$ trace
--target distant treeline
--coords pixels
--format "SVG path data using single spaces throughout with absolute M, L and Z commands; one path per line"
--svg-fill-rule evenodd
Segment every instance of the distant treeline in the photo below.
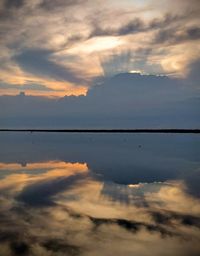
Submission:
M 200 133 L 200 129 L 172 129 L 168 128 L 170 129 L 0 129 L 0 132 L 48 132 L 67 133 Z

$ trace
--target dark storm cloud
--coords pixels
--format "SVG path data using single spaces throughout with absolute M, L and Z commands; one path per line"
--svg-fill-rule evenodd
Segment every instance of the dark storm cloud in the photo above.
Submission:
M 161 30 L 157 32 L 155 37 L 154 42 L 159 44 L 161 43 L 168 42 L 174 40 L 174 33 L 175 33 L 174 29 L 164 29 L 166 30 Z
M 4 7 L 9 9 L 12 8 L 21 8 L 24 4 L 25 0 L 4 0 Z
M 101 28 L 100 26 L 96 26 L 96 28 L 94 24 L 94 28 L 90 36 L 90 37 L 101 36 L 121 36 L 135 33 L 143 31 L 145 28 L 144 24 L 142 20 L 138 18 L 137 18 L 133 20 L 120 27 L 116 29 L 106 28 Z
M 143 31 L 144 29 L 145 28 L 142 20 L 138 18 L 135 19 L 129 22 L 118 28 L 114 29 L 110 28 L 111 27 L 103 28 L 100 26 L 96 26 L 95 22 L 97 21 L 93 22 L 93 29 L 90 35 L 90 37 L 103 36 L 121 36 L 135 33 Z
M 161 18 L 156 18 L 152 19 L 149 23 L 148 28 L 153 29 L 162 28 L 170 25 L 185 18 L 185 15 L 172 15 L 168 13 L 166 14 Z
M 3 4 L 0 7 L 0 19 L 1 23 L 0 32 L 0 36 L 1 40 L 3 40 L 5 36 L 5 34 L 11 33 L 8 29 L 9 25 L 11 27 L 18 23 L 17 22 L 17 21 L 19 17 L 18 14 L 22 9 L 23 11 L 24 5 L 26 0 L 4 0 Z
M 155 18 L 150 21 L 146 24 L 143 19 L 139 18 L 135 18 L 132 20 L 128 22 L 117 28 L 113 28 L 113 30 L 111 27 L 103 28 L 102 27 L 98 25 L 97 27 L 96 22 L 95 18 L 92 23 L 93 29 L 91 34 L 90 37 L 101 36 L 123 36 L 131 34 L 143 32 L 147 32 L 155 29 L 159 29 L 161 28 L 168 27 L 174 24 L 174 23 L 184 19 L 186 15 L 173 15 L 167 14 L 160 18 Z
M 58 7 L 67 6 L 73 6 L 79 4 L 83 2 L 83 0 L 48 0 L 43 0 L 38 3 L 37 8 L 40 8 L 49 10 L 49 11 L 54 9 Z M 26 3 L 33 1 L 31 0 L 4 0 L 4 8 L 7 9 L 18 8 L 22 8 L 25 4 Z
M 186 34 L 188 37 L 188 38 L 193 40 L 200 39 L 200 27 L 193 27 L 189 28 L 187 31 L 186 29 Z
M 158 31 L 155 36 L 154 43 L 163 44 L 163 43 L 172 44 L 176 44 L 188 41 L 199 40 L 200 38 L 200 27 L 193 26 L 183 30 L 184 31 L 177 31 L 177 29 L 176 28 L 172 28 L 164 29 Z
M 43 0 L 40 4 L 39 6 L 42 8 L 49 10 L 52 10 L 58 7 L 67 6 L 72 6 L 80 4 L 83 2 L 86 2 L 83 0 L 53 0 L 55 1 L 49 0 Z
M 14 57 L 14 59 L 19 65 L 22 69 L 29 73 L 42 77 L 47 77 L 58 80 L 59 81 L 66 81 L 77 84 L 80 84 L 85 82 L 85 80 L 78 76 L 72 69 L 68 68 L 67 68 L 52 61 L 50 59 L 52 52 L 47 50 L 39 49 L 29 49 L 31 50 L 26 50 L 21 53 L 21 54 Z
M 133 20 L 124 26 L 121 27 L 118 31 L 118 35 L 125 35 L 134 33 L 138 31 L 142 31 L 144 29 L 144 25 L 143 21 L 137 18 Z

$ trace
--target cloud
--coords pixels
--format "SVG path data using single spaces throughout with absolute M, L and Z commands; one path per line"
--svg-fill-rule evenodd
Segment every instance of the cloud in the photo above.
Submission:
M 193 26 L 195 27 L 190 27 L 183 30 L 177 30 L 177 28 L 172 28 L 160 30 L 160 31 L 156 33 L 155 39 L 155 43 L 161 44 L 165 43 L 170 44 L 176 44 L 185 42 L 190 41 L 196 40 L 200 40 L 200 27 L 197 27 Z
M 56 8 L 69 7 L 76 5 L 79 5 L 86 1 L 84 0 L 53 0 L 55 1 L 47 0 L 42 0 L 40 4 L 39 5 L 40 8 L 43 8 L 49 11 L 50 11 Z
M 149 58 L 154 51 L 154 49 L 150 48 L 143 48 L 141 47 L 134 51 L 130 50 L 128 50 L 120 52 L 114 51 L 109 55 L 101 58 L 101 66 L 105 77 L 113 76 L 113 75 L 122 73 L 133 72 L 147 74 L 149 73 L 153 75 L 154 74 L 160 74 L 160 73 L 164 74 L 165 72 L 161 66 L 157 63 L 150 63 Z
M 196 60 L 192 62 L 189 66 L 189 71 L 188 80 L 193 83 L 197 85 L 198 86 L 200 79 L 200 75 L 199 71 L 200 67 L 200 60 Z
M 130 21 L 126 24 L 116 29 L 108 28 L 103 29 L 103 28 L 98 27 L 98 26 L 94 28 L 94 29 L 90 35 L 90 37 L 103 36 L 124 36 L 130 34 L 137 33 L 143 31 L 144 31 L 145 27 L 144 23 L 141 19 L 137 18 L 133 19 L 135 20 Z
M 179 173 L 175 172 L 178 178 L 190 168 L 190 174 L 199 164 L 199 155 L 197 154 L 198 161 L 194 161 L 194 151 L 189 149 L 198 146 L 198 138 L 193 135 L 190 139 L 177 136 L 164 136 L 154 135 L 142 136 L 134 135 L 129 137 L 128 141 L 124 141 L 125 137 L 94 135 L 93 140 L 89 134 L 79 137 L 77 142 L 77 136 L 56 134 L 52 135 L 31 134 L 3 134 L 1 138 L 1 152 L 0 156 L 5 162 L 0 164 L 1 168 L 1 189 L 0 220 L 1 227 L 0 240 L 1 244 L 0 251 L 1 255 L 25 255 L 30 254 L 35 255 L 62 254 L 79 255 L 88 254 L 95 255 L 99 252 L 104 255 L 123 254 L 130 256 L 134 254 L 145 256 L 150 252 L 147 245 L 151 245 L 151 253 L 156 256 L 166 250 L 168 256 L 176 252 L 176 255 L 199 255 L 199 244 L 200 220 L 199 216 L 200 208 L 197 199 L 188 194 L 182 182 L 173 178 L 174 182 L 156 182 L 152 184 L 132 184 L 132 186 L 122 185 L 117 182 L 109 183 L 106 176 L 99 175 L 103 170 L 108 174 L 118 172 L 129 181 L 134 179 L 131 175 L 137 172 L 142 176 L 148 173 L 143 167 L 139 170 L 137 166 L 141 154 L 140 164 L 154 167 L 151 162 L 159 163 L 158 173 L 163 176 L 167 171 L 171 171 L 171 167 L 181 171 Z M 78 163 L 79 159 L 82 162 L 91 162 L 98 175 L 94 175 L 94 170 L 88 171 L 86 164 Z M 16 158 L 18 162 L 23 158 L 27 160 L 29 164 L 21 166 L 14 161 Z M 109 189 L 106 194 L 102 189 L 105 183 Z M 129 197 L 130 201 L 122 201 L 124 194 Z M 58 159 L 72 159 L 71 164 Z M 145 199 L 147 204 L 136 204 Z M 138 148 L 139 143 L 143 144 L 142 148 Z M 182 166 L 174 164 L 182 162 Z M 126 169 L 130 172 L 127 176 Z M 104 158 L 98 157 L 103 154 Z M 160 181 L 158 174 L 156 178 Z
M 178 234 L 176 233 L 171 232 L 168 230 L 160 226 L 144 223 L 133 221 L 128 220 L 124 219 L 106 219 L 96 218 L 90 217 L 90 219 L 96 226 L 97 227 L 104 224 L 105 225 L 113 224 L 123 228 L 130 232 L 135 233 L 140 232 L 143 227 L 147 229 L 147 231 L 153 232 L 157 232 L 161 234 L 163 236 L 169 236 L 173 237 L 174 236 L 178 236 Z
M 54 204 L 53 196 L 57 195 L 57 194 L 72 188 L 78 182 L 85 179 L 87 177 L 87 173 L 82 173 L 84 174 L 80 174 L 72 175 L 68 177 L 61 177 L 57 178 L 57 177 L 44 181 L 38 182 L 33 183 L 33 184 L 26 187 L 20 192 L 16 198 L 16 200 L 35 207 L 43 207 L 55 205 Z M 54 183 L 53 188 L 52 187 L 52 183 L 53 185 Z
M 52 252 L 59 253 L 61 252 L 66 253 L 66 251 L 68 255 L 81 255 L 79 254 L 83 253 L 84 249 L 82 249 L 78 246 L 69 243 L 65 240 L 59 239 L 50 239 L 46 241 L 45 241 L 43 245 L 47 250 Z
M 20 96 L 12 97 L 0 97 L 2 126 L 21 126 L 29 128 L 37 126 L 43 126 L 52 127 L 52 122 L 56 121 L 54 125 L 58 127 L 95 128 L 105 127 L 110 128 L 139 128 L 143 127 L 147 128 L 154 127 L 187 128 L 191 127 L 196 128 L 199 124 L 198 112 L 199 100 L 199 95 L 198 84 L 190 86 L 187 80 L 180 80 L 164 76 L 124 73 L 111 77 L 107 77 L 101 82 L 90 88 L 86 96 L 78 97 L 66 97 L 55 100 L 48 100 L 35 97 L 24 96 L 22 101 Z M 26 108 L 23 107 L 26 103 Z
M 164 211 L 157 212 L 155 211 L 150 212 L 150 213 L 157 224 L 163 224 L 169 226 L 173 226 L 173 222 L 175 221 L 179 221 L 180 224 L 187 226 L 193 226 L 200 229 L 200 218 L 196 216 L 176 212 Z
M 4 4 L 5 8 L 9 8 L 7 9 L 14 8 L 21 8 L 24 4 L 25 0 L 4 0 Z
M 0 10 L 1 14 L 0 41 L 1 49 L 0 60 L 2 64 L 0 69 L 2 82 L 9 84 L 15 80 L 24 85 L 31 82 L 26 77 L 33 73 L 35 77 L 34 82 L 38 84 L 39 79 L 47 80 L 48 76 L 56 82 L 67 81 L 66 88 L 75 84 L 84 85 L 85 91 L 91 85 L 90 81 L 101 75 L 102 71 L 99 60 L 110 56 L 110 52 L 116 51 L 123 52 L 130 51 L 139 53 L 139 48 L 152 49 L 147 55 L 142 57 L 135 66 L 143 66 L 145 74 L 155 70 L 159 73 L 172 73 L 177 76 L 186 74 L 188 65 L 194 61 L 194 55 L 198 56 L 199 27 L 198 2 L 178 1 L 146 1 L 141 5 L 138 1 L 118 3 L 111 0 L 106 4 L 98 0 L 93 1 L 87 0 L 66 1 L 62 0 L 51 1 L 47 0 L 29 1 L 23 0 L 6 0 L 1 3 Z M 33 60 L 28 63 L 31 58 L 38 58 L 38 69 Z M 56 95 L 49 91 L 48 96 Z M 73 92 L 77 94 L 75 87 Z M 5 92 L 1 90 L 1 95 Z M 182 50 L 185 54 L 181 55 Z M 47 82 L 42 84 L 46 86 Z
M 59 81 L 66 81 L 70 82 L 74 84 L 81 84 L 87 82 L 72 70 L 69 68 L 65 68 L 65 67 L 50 60 L 50 57 L 52 53 L 51 51 L 39 49 L 31 49 L 29 50 L 23 51 L 22 53 L 14 57 L 15 60 L 19 65 L 22 69 L 29 73 L 40 76 L 41 77 L 49 77 Z
M 0 83 L 0 89 L 16 89 L 20 91 L 24 91 L 28 90 L 35 91 L 45 91 L 49 92 L 58 91 L 62 91 L 62 92 L 65 90 L 61 90 L 57 89 L 55 90 L 52 88 L 50 88 L 40 84 L 28 84 L 22 85 L 18 86 L 20 85 L 6 84 Z
M 130 22 L 125 26 L 121 27 L 118 32 L 119 35 L 124 35 L 131 34 L 137 31 L 141 31 L 143 28 L 143 23 L 140 19 L 136 19 Z
M 29 244 L 23 241 L 21 242 L 17 241 L 13 241 L 12 243 L 11 241 L 10 248 L 11 246 L 11 251 L 16 255 L 26 255 L 30 252 L 30 248 Z
M 4 8 L 8 9 L 17 8 L 17 9 L 25 7 L 26 8 L 27 6 L 31 7 L 31 6 L 38 9 L 45 9 L 49 11 L 51 11 L 57 8 L 68 7 L 80 4 L 84 1 L 82 0 L 54 0 L 53 2 L 50 0 L 37 0 L 39 1 L 32 0 L 3 0 L 4 2 Z M 35 1 L 35 3 L 33 2 Z
M 144 17 L 143 19 L 137 17 L 123 24 L 116 28 L 112 28 L 112 26 L 106 27 L 108 28 L 103 28 L 98 25 L 97 27 L 95 23 L 96 21 L 95 19 L 92 24 L 94 27 L 94 29 L 91 34 L 90 37 L 101 36 L 122 36 L 131 35 L 137 33 L 146 32 L 154 30 L 166 28 L 172 26 L 173 26 L 180 21 L 182 21 L 185 19 L 185 15 L 173 15 L 166 13 L 163 17 L 159 18 L 154 18 L 150 20 L 146 21 L 145 21 Z

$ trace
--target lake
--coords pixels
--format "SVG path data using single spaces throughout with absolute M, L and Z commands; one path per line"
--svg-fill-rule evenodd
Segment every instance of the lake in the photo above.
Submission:
M 200 136 L 196 134 L 92 134 L 27 133 L 4 132 L 0 134 L 0 255 L 5 256 L 21 255 L 46 256 L 78 255 L 85 256 L 111 256 L 115 255 L 160 256 L 196 256 L 200 255 Z

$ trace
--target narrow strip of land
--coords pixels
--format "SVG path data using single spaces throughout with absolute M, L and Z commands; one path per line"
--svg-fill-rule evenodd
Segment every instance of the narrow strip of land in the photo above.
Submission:
M 0 129 L 0 132 L 29 132 L 33 133 L 33 132 L 60 133 L 200 133 L 200 129 L 172 129 L 168 128 L 170 129 Z

